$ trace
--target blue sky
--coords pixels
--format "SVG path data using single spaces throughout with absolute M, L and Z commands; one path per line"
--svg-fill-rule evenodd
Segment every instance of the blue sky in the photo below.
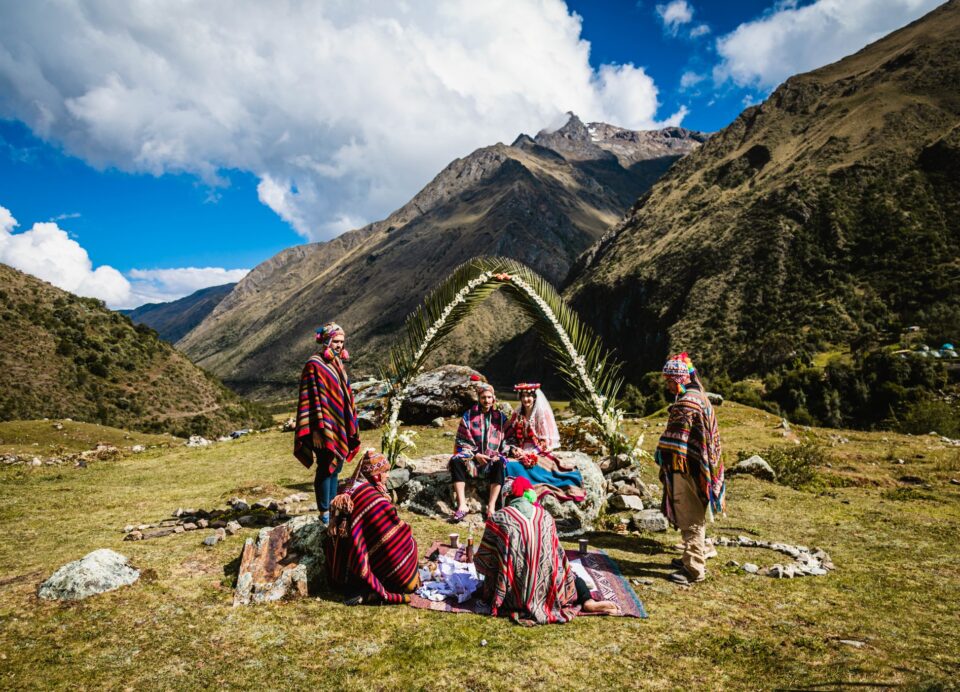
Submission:
M 582 117 L 639 129 L 671 124 L 712 132 L 730 123 L 746 105 L 763 99 L 783 78 L 844 56 L 933 8 L 938 0 L 664 1 L 512 0 L 501 5 L 460 0 L 406 6 L 374 0 L 318 6 L 240 0 L 229 5 L 158 6 L 146 0 L 120 4 L 97 0 L 64 0 L 52 14 L 27 3 L 0 5 L 0 59 L 0 259 L 75 292 L 102 297 L 114 308 L 168 299 L 236 277 L 287 246 L 329 237 L 385 216 L 406 201 L 450 160 L 494 141 L 511 141 L 521 130 L 533 134 L 569 108 Z

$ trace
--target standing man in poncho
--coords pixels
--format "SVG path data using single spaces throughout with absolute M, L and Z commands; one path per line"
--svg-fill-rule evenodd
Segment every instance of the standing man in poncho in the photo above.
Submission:
M 338 324 L 329 323 L 317 332 L 316 339 L 319 345 L 319 352 L 311 357 L 304 366 L 300 381 L 294 452 L 294 456 L 309 469 L 316 459 L 317 466 L 314 484 L 318 509 L 324 522 L 328 524 L 330 502 L 337 493 L 339 473 L 345 463 L 350 461 L 359 447 L 360 442 L 356 408 L 344 362 L 350 358 L 345 348 L 345 332 Z
M 666 427 L 658 443 L 655 459 L 660 468 L 660 479 L 663 486 L 662 511 L 672 525 L 680 530 L 684 548 L 682 559 L 673 562 L 678 571 L 669 576 L 670 580 L 680 584 L 689 584 L 702 581 L 706 573 L 706 556 L 705 535 L 707 516 L 725 511 L 725 487 L 720 438 L 716 416 L 687 352 L 668 358 L 662 371 L 668 388 L 677 400 L 669 407 Z

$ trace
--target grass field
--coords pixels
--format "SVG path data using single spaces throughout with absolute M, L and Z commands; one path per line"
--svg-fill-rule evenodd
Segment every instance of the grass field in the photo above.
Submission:
M 160 520 L 180 506 L 210 507 L 237 493 L 255 499 L 251 489 L 312 491 L 312 476 L 292 458 L 290 434 L 264 433 L 205 448 L 160 448 L 87 467 L 0 468 L 0 686 L 4 689 L 201 689 L 235 687 L 270 689 L 529 689 L 534 688 L 833 689 L 844 684 L 935 689 L 956 687 L 960 668 L 960 485 L 960 448 L 945 447 L 937 438 L 814 429 L 807 434 L 826 447 L 829 461 L 818 469 L 819 481 L 804 492 L 742 476 L 730 479 L 728 516 L 709 528 L 712 535 L 746 535 L 825 548 L 838 568 L 826 577 L 782 580 L 746 575 L 725 564 L 732 559 L 767 565 L 781 561 L 776 553 L 740 548 L 720 548 L 706 582 L 693 588 L 677 588 L 664 579 L 678 534 L 640 535 L 597 532 L 589 538 L 616 558 L 627 576 L 652 582 L 636 587 L 651 616 L 646 621 L 585 617 L 563 626 L 524 628 L 499 619 L 431 613 L 404 607 L 343 607 L 334 596 L 239 609 L 231 608 L 232 582 L 246 530 L 211 549 L 200 545 L 205 531 L 125 544 L 120 530 L 125 524 Z M 39 601 L 36 586 L 60 565 L 103 546 L 125 553 L 145 573 L 136 585 L 70 605 Z M 727 456 L 788 443 L 772 416 L 728 402 L 719 411 Z M 407 513 L 421 547 L 449 532 L 446 523 Z M 445 451 L 451 443 L 439 430 L 421 429 L 418 454 Z M 631 433 L 647 430 L 645 448 L 652 449 L 661 417 L 629 422 Z M 2 427 L 3 448 L 16 452 L 12 427 L 24 423 Z M 24 433 L 25 452 L 39 441 Z M 839 640 L 863 642 L 858 649 Z M 375 431 L 364 442 L 376 443 Z

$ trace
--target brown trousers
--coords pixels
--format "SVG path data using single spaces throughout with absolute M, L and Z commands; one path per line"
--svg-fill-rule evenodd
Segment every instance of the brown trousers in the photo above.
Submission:
M 706 504 L 702 498 L 702 494 L 695 477 L 678 471 L 673 473 L 673 509 L 684 547 L 682 561 L 691 578 L 698 581 L 704 578 L 706 570 L 705 545 L 706 517 Z

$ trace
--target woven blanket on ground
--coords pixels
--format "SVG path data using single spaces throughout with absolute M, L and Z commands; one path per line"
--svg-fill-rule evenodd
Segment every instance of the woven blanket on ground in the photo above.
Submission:
M 309 469 L 313 463 L 315 456 L 324 449 L 332 453 L 329 472 L 333 473 L 339 463 L 350 458 L 351 451 L 359 446 L 359 430 L 354 400 L 348 377 L 340 360 L 335 357 L 328 361 L 320 355 L 314 355 L 306 363 L 301 375 L 295 437 L 294 456 Z
M 592 551 L 583 556 L 577 550 L 566 550 L 566 557 L 572 562 L 578 559 L 596 587 L 591 593 L 596 600 L 610 600 L 618 605 L 624 617 L 647 618 L 644 606 L 622 573 L 615 561 L 602 551 Z M 461 604 L 452 599 L 436 602 L 426 599 L 414 594 L 410 600 L 410 605 L 416 608 L 452 613 L 469 613 L 481 615 L 490 615 L 490 607 L 479 598 L 472 598 Z M 462 560 L 465 556 L 465 548 L 461 547 L 455 550 L 436 541 L 430 548 L 427 555 L 437 551 L 441 554 L 455 554 L 455 559 Z M 592 615 L 581 611 L 580 615 Z
M 572 500 L 579 503 L 585 499 L 582 474 L 578 469 L 562 470 L 559 464 L 549 457 L 539 456 L 535 465 L 529 468 L 519 461 L 508 461 L 506 465 L 506 474 L 507 478 L 526 477 L 534 487 L 538 499 L 548 494 L 554 495 L 560 501 Z
M 373 591 L 386 603 L 400 603 L 409 601 L 409 595 L 419 583 L 417 546 L 409 525 L 401 520 L 389 499 L 370 483 L 360 482 L 349 491 L 353 505 L 346 536 L 338 536 L 335 530 L 328 531 L 325 541 L 326 564 L 331 585 L 343 589 L 352 586 L 361 585 Z

